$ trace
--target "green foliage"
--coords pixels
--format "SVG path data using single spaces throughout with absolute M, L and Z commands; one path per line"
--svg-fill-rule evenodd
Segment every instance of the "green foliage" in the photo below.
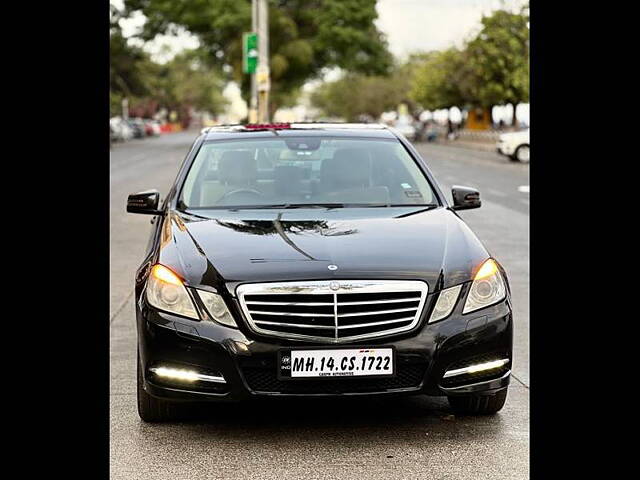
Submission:
M 110 104 L 111 116 L 122 114 L 121 100 L 126 97 L 129 101 L 130 111 L 148 115 L 163 107 L 171 111 L 176 111 L 183 120 L 190 108 L 206 111 L 214 114 L 222 111 L 227 102 L 221 94 L 224 87 L 223 75 L 215 68 L 209 65 L 204 54 L 198 49 L 183 52 L 168 63 L 161 65 L 152 61 L 148 53 L 141 48 L 130 44 L 122 35 L 118 22 L 117 11 L 112 17 L 110 37 Z
M 432 110 L 457 106 L 462 108 L 481 107 L 489 108 L 495 105 L 526 102 L 529 100 L 529 19 L 527 7 L 521 13 L 512 13 L 502 10 L 495 11 L 492 15 L 482 18 L 482 29 L 476 37 L 467 43 L 463 50 L 452 48 L 443 51 L 431 52 L 425 55 L 421 64 L 414 72 L 410 93 L 410 98 L 427 110 Z
M 162 105 L 171 110 L 179 111 L 189 107 L 215 114 L 221 112 L 226 105 L 226 100 L 222 95 L 224 84 L 223 78 L 202 60 L 202 53 L 198 49 L 185 51 L 175 57 L 171 61 L 159 66 L 156 81 L 154 98 L 158 100 Z
M 464 79 L 462 73 L 465 68 L 464 55 L 462 51 L 453 48 L 442 51 L 431 52 L 425 56 L 419 67 L 415 69 L 409 94 L 410 98 L 427 110 L 436 110 L 464 104 L 467 100 L 462 85 Z
M 470 42 L 467 47 L 468 62 L 473 73 L 477 77 L 476 86 L 476 97 L 480 106 L 490 106 L 498 104 L 527 102 L 529 98 L 529 30 L 528 26 L 529 18 L 526 8 L 522 13 L 512 13 L 500 10 L 482 19 L 483 28 L 477 37 Z
M 140 98 L 150 95 L 153 89 L 152 84 L 156 66 L 150 59 L 147 53 L 138 47 L 128 45 L 117 23 L 111 27 L 110 40 L 110 102 L 112 115 L 121 113 L 121 100 L 125 97 L 131 99 Z
M 376 120 L 383 112 L 396 109 L 400 103 L 405 100 L 406 87 L 397 74 L 389 77 L 383 76 L 366 76 L 354 74 L 350 74 L 336 81 L 322 84 L 311 94 L 311 101 L 314 106 L 322 111 L 324 115 L 331 117 L 338 117 L 348 121 L 358 121 L 363 119 Z
M 482 19 L 482 29 L 463 49 L 451 48 L 445 50 L 413 54 L 404 64 L 395 66 L 389 77 L 349 75 L 338 81 L 321 85 L 312 95 L 311 102 L 326 115 L 340 117 L 353 121 L 364 115 L 377 119 L 382 112 L 395 109 L 399 103 L 406 103 L 415 117 L 423 110 L 437 110 L 456 106 L 462 109 L 477 107 L 490 107 L 501 104 L 526 102 L 529 98 L 529 46 L 528 13 L 526 8 L 518 14 L 500 10 Z
M 305 82 L 320 75 L 325 68 L 340 67 L 348 71 L 378 74 L 386 72 L 391 64 L 391 56 L 388 51 L 386 41 L 374 24 L 377 14 L 375 7 L 376 0 L 270 0 L 269 17 L 270 42 L 269 47 L 272 91 L 270 95 L 273 105 L 290 104 L 293 96 Z M 198 37 L 209 62 L 215 65 L 231 67 L 232 78 L 241 85 L 244 96 L 248 100 L 250 80 L 249 76 L 242 73 L 242 33 L 251 30 L 251 0 L 125 0 L 125 14 L 140 10 L 147 18 L 142 35 L 143 39 L 149 40 L 162 33 L 170 33 L 180 26 Z

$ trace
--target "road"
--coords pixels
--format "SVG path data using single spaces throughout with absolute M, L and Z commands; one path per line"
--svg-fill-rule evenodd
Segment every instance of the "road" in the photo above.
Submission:
M 159 425 L 144 424 L 137 416 L 135 371 L 136 339 L 132 293 L 134 272 L 142 257 L 150 232 L 149 216 L 125 214 L 126 194 L 151 188 L 166 193 L 196 133 L 187 132 L 115 145 L 111 153 L 110 254 L 111 293 L 110 336 L 110 466 L 112 479 L 182 479 L 241 478 L 280 479 L 284 478 L 451 479 L 529 479 L 529 367 L 528 356 L 529 316 L 529 204 L 525 186 L 529 187 L 528 166 L 511 163 L 495 154 L 448 146 L 421 144 L 417 146 L 447 193 L 454 184 L 477 187 L 481 192 L 482 208 L 460 214 L 494 255 L 504 266 L 512 283 L 515 325 L 514 373 L 506 405 L 499 414 L 489 417 L 454 417 L 445 398 L 415 397 L 382 400 L 374 399 L 353 401 L 261 402 L 249 406 L 213 405 L 207 413 L 190 422 Z

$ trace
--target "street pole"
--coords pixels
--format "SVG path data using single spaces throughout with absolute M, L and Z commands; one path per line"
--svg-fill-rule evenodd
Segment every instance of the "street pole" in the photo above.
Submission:
M 258 97 L 258 123 L 269 123 L 269 108 L 268 104 L 269 100 L 270 78 L 269 65 L 269 50 L 268 13 L 268 0 L 258 0 L 258 23 L 257 27 L 258 37 L 258 52 L 259 56 L 258 61 L 257 85 Z
M 248 119 L 249 123 L 256 123 L 258 118 L 258 88 L 256 76 L 255 72 L 251 74 L 251 94 L 249 112 Z M 258 0 L 252 0 L 252 31 L 257 33 L 258 29 Z

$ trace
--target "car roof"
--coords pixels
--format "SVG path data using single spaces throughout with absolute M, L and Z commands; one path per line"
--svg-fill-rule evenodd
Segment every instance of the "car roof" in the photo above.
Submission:
M 213 140 L 243 138 L 249 136 L 255 138 L 267 138 L 277 136 L 289 137 L 304 136 L 324 136 L 382 138 L 395 139 L 396 137 L 388 127 L 382 124 L 348 123 L 335 123 L 297 122 L 299 123 L 279 124 L 249 125 L 238 124 L 234 125 L 225 125 L 203 128 L 201 132 L 205 136 L 205 140 Z

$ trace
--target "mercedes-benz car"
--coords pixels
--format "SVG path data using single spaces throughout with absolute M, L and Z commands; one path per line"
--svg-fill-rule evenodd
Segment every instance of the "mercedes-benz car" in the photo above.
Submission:
M 135 276 L 135 303 L 138 339 L 138 412 L 143 421 L 154 422 L 180 418 L 191 403 L 239 401 L 265 397 L 339 397 L 413 395 L 447 396 L 452 409 L 459 414 L 492 414 L 504 407 L 512 363 L 512 306 L 506 273 L 460 217 L 457 211 L 481 207 L 480 193 L 471 187 L 453 186 L 450 204 L 421 155 L 398 131 L 379 124 L 293 124 L 215 126 L 203 130 L 193 143 L 163 201 L 156 189 L 129 195 L 126 211 L 155 216 L 145 256 Z

